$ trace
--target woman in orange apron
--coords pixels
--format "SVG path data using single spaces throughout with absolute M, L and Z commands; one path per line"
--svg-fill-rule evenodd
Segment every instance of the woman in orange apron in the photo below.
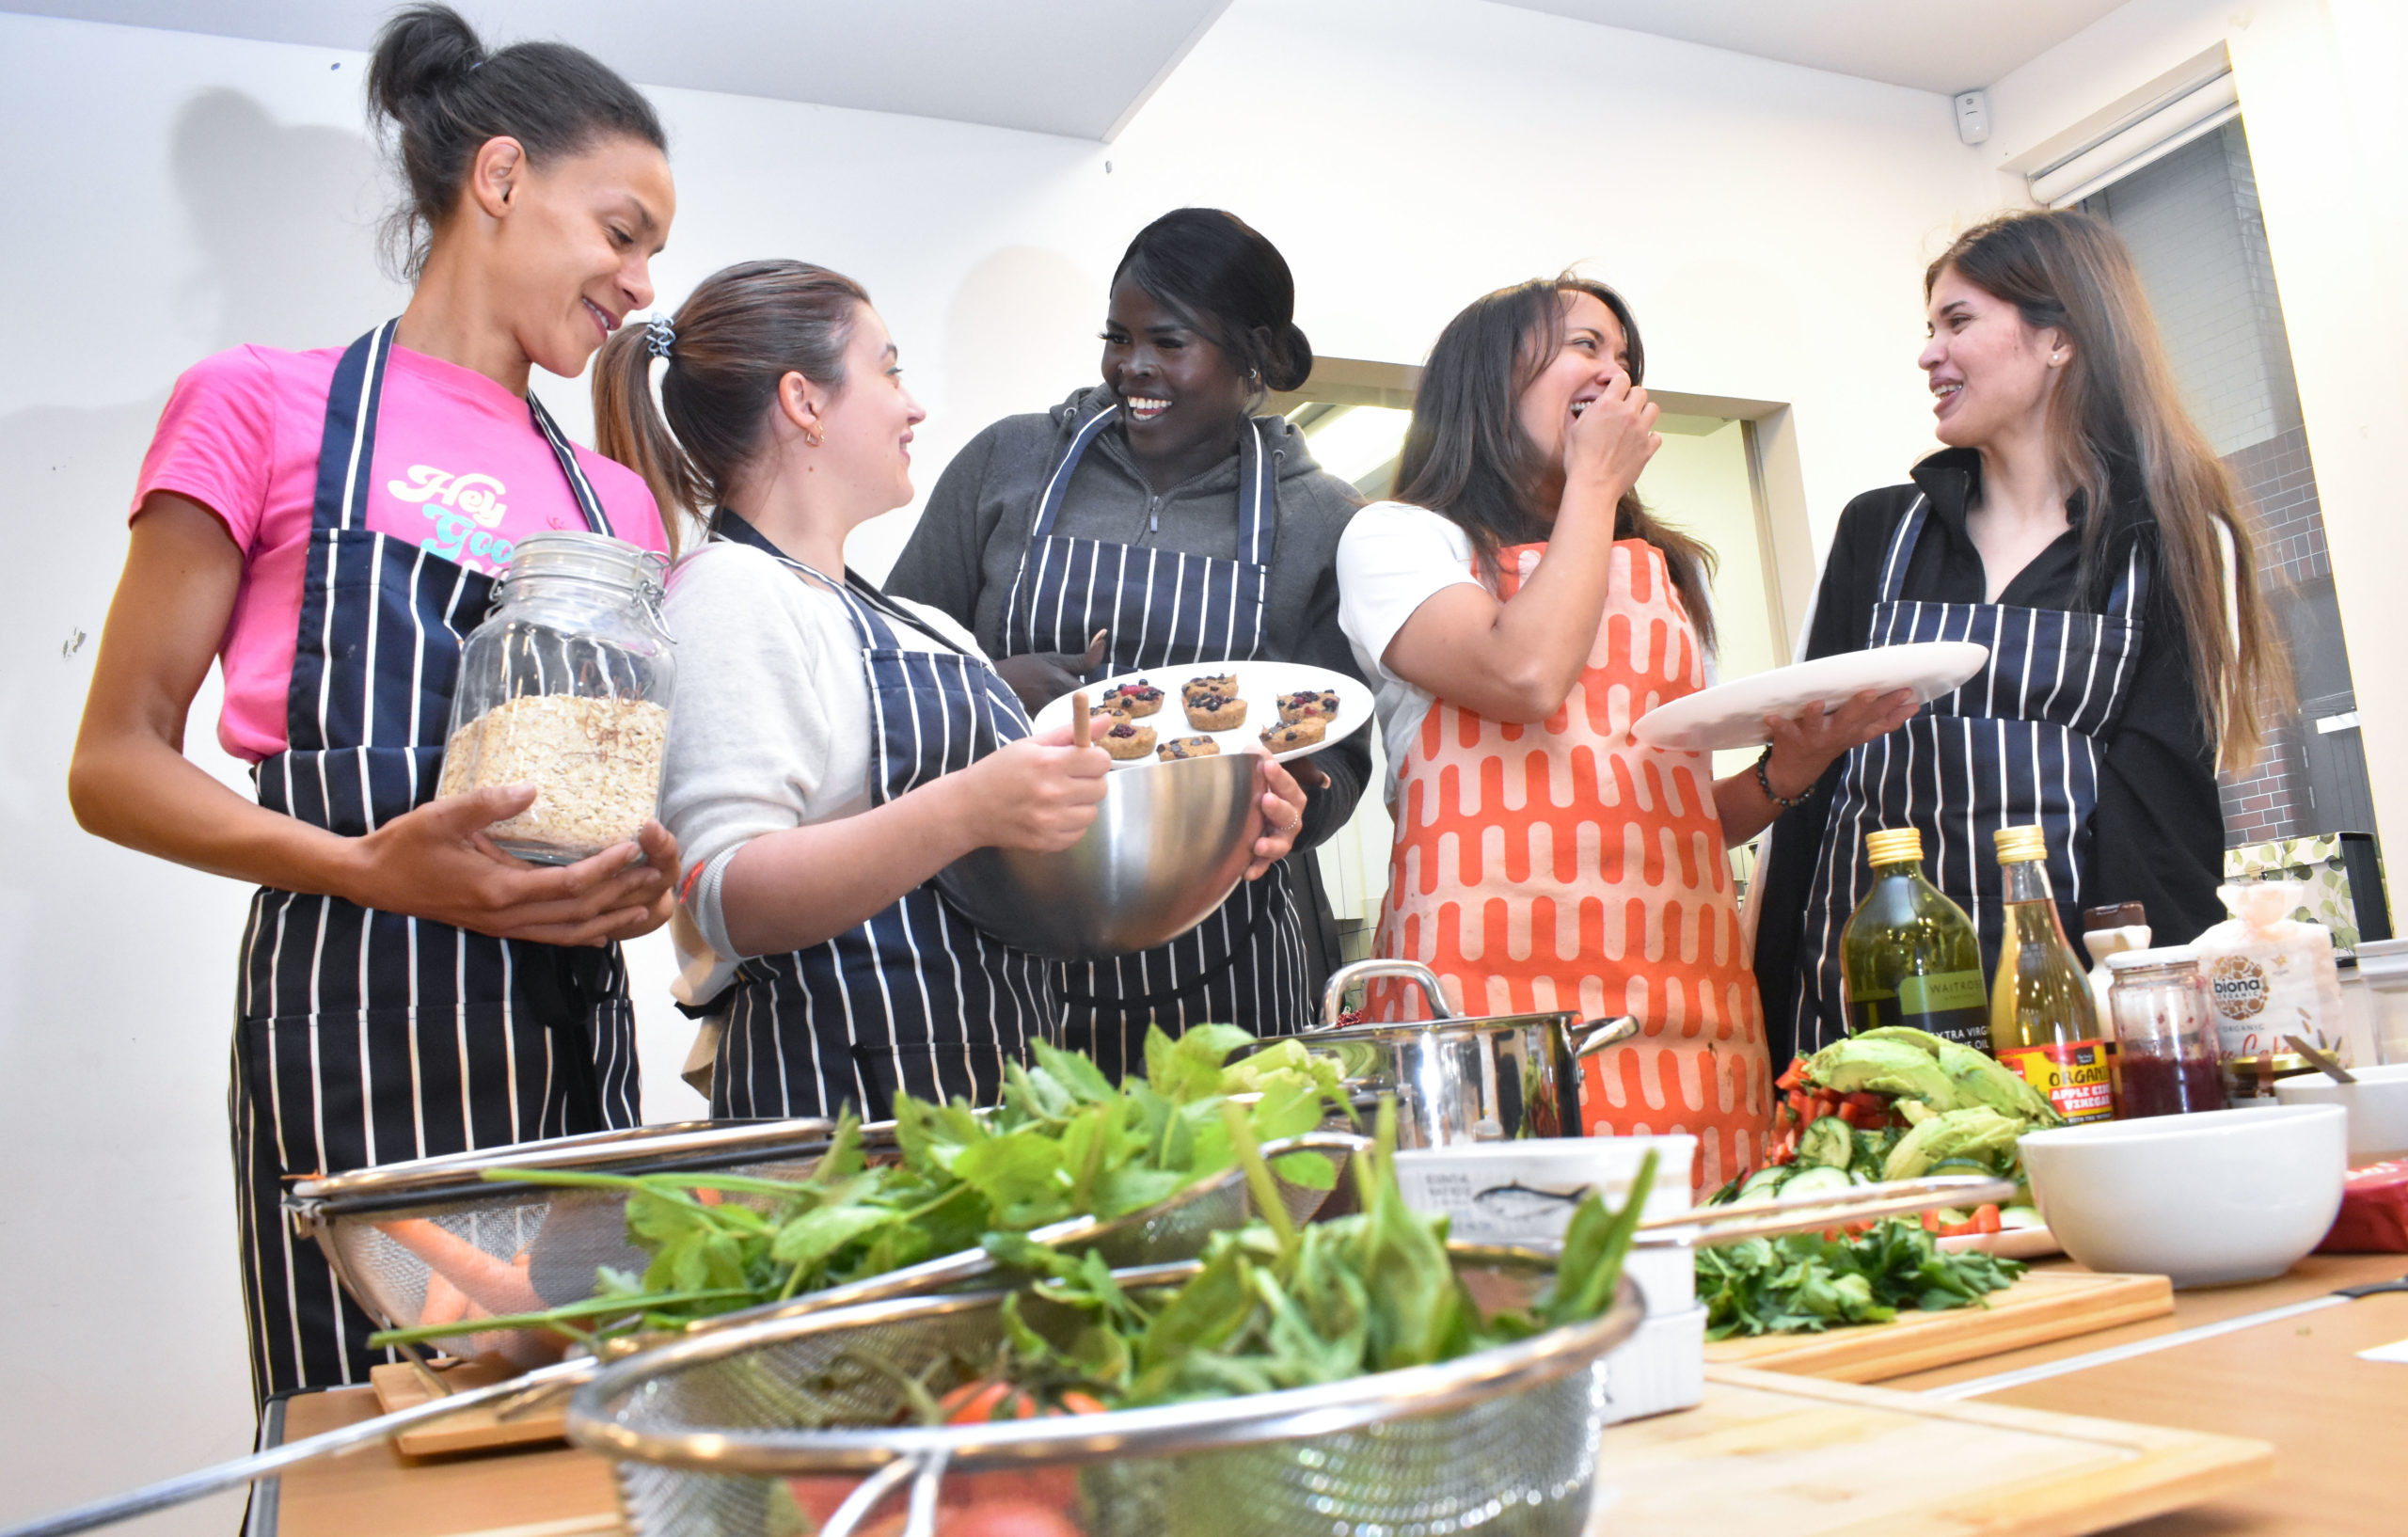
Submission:
M 1498 291 L 1469 307 L 1443 332 L 1426 366 L 1400 467 L 1398 499 L 1358 513 L 1340 544 L 1341 622 L 1374 689 L 1388 760 L 1396 842 L 1375 953 L 1428 963 L 1464 1014 L 1555 1010 L 1637 1016 L 1640 1039 L 1586 1062 L 1581 1119 L 1590 1133 L 1693 1133 L 1701 1143 L 1692 1182 L 1709 1189 L 1755 1163 L 1770 1118 L 1771 1094 L 1760 1002 L 1741 937 L 1726 847 L 1757 832 L 1853 741 L 1896 723 L 1897 699 L 1861 699 L 1825 718 L 1772 722 L 1774 741 L 1753 769 L 1715 783 L 1708 755 L 1644 747 L 1629 728 L 1646 711 L 1707 686 L 1713 636 L 1706 593 L 1712 552 L 1649 515 L 1631 489 L 1660 441 L 1640 379 L 1643 355 L 1627 306 L 1604 284 L 1565 277 Z M 1418 1017 L 1418 992 L 1375 982 L 1367 1007 L 1380 1021 Z

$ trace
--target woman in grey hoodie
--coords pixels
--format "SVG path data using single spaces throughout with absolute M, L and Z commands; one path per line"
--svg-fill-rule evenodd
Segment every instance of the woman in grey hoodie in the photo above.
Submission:
M 1268 240 L 1226 211 L 1181 208 L 1155 221 L 1135 237 L 1114 275 L 1099 385 L 1077 390 L 1051 412 L 1007 417 L 977 436 L 946 467 L 887 583 L 888 592 L 936 607 L 968 626 L 1032 711 L 1083 682 L 1136 670 L 1252 658 L 1298 662 L 1360 676 L 1339 623 L 1334 552 L 1359 499 L 1349 483 L 1321 469 L 1285 419 L 1253 414 L 1266 393 L 1299 387 L 1312 369 L 1309 342 L 1293 322 L 1293 282 L 1285 261 Z M 1175 1034 L 1195 1022 L 1234 1022 L 1267 1037 L 1303 1028 L 1328 962 L 1308 853 L 1350 817 L 1369 772 L 1369 743 L 1358 734 L 1297 765 L 1311 795 L 1294 857 L 1237 890 L 1216 914 L 1164 947 L 1115 961 L 1065 967 L 1056 979 L 1069 1012 L 1066 1043 L 1086 1051 L 1114 1077 L 1141 1063 L 1149 1025 Z

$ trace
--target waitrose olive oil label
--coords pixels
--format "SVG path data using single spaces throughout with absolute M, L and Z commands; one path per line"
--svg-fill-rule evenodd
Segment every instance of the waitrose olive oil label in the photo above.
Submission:
M 1919 830 L 1909 828 L 1874 832 L 1864 841 L 1875 879 L 1843 933 L 1842 957 L 1848 1025 L 1852 1034 L 1890 1026 L 1909 1026 L 1972 1049 L 1989 1049 L 1989 1006 L 1977 934 L 1966 912 L 1924 878 Z

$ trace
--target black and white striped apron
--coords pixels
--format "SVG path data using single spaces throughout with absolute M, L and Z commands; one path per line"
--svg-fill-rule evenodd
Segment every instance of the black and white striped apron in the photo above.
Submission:
M 1240 492 L 1235 560 L 1057 535 L 1052 532 L 1079 463 L 1094 439 L 1119 419 L 1117 404 L 1100 412 L 1078 430 L 1040 494 L 1032 531 L 1005 613 L 1004 654 L 1083 653 L 1097 630 L 1109 630 L 1109 654 L 1088 681 L 1129 672 L 1254 658 L 1262 651 L 1269 567 L 1275 535 L 1275 466 L 1253 421 L 1239 436 Z M 1109 961 L 1061 965 L 1056 974 L 1066 1009 L 1065 1045 L 1089 1054 L 1113 1079 L 1143 1065 L 1143 1042 L 1149 1024 L 1175 1036 L 1194 1022 L 1232 1022 L 1263 1036 L 1291 1033 L 1309 1022 L 1308 977 L 1301 926 L 1284 864 L 1275 864 L 1260 879 L 1241 883 L 1215 914 L 1164 946 Z M 1176 684 L 1166 689 L 1165 715 L 1179 707 Z
M 375 1326 L 339 1288 L 314 1242 L 295 1238 L 279 1204 L 289 1179 L 637 1122 L 639 1087 L 630 1007 L 617 946 L 574 950 L 494 938 L 331 897 L 261 889 L 254 896 L 244 945 L 230 1099 L 255 1393 L 358 1382 L 390 1352 L 370 1352 L 362 1341 Z M 288 709 L 288 748 L 253 770 L 261 804 L 346 836 L 360 836 L 434 798 L 463 641 L 484 615 L 497 584 L 489 577 L 366 526 L 377 414 L 396 322 L 353 343 L 336 367 L 326 408 Z M 610 533 L 608 520 L 566 441 L 531 393 L 530 416 L 554 451 L 589 528 Z
M 2100 747 L 2123 711 L 2142 645 L 2148 570 L 2136 543 L 2100 614 L 2003 606 L 1907 601 L 1898 596 L 1929 510 L 1919 496 L 1888 546 L 1867 637 L 1867 648 L 1930 641 L 1972 641 L 1989 647 L 1989 659 L 1973 678 L 1927 705 L 1901 728 L 1850 752 L 1821 837 L 1806 915 L 1797 1014 L 1798 1051 L 1810 1052 L 1846 1034 L 1840 940 L 1869 879 L 1861 841 L 1872 831 L 1915 827 L 1922 832 L 1928 879 L 1972 916 L 1980 934 L 1985 979 L 1995 972 L 2004 923 L 2003 884 L 1991 836 L 2002 825 L 2040 825 L 2046 832 L 2049 877 L 2069 933 L 2077 932 L 2090 852 Z
M 990 1104 L 999 1099 L 1006 1064 L 1023 1059 L 1029 1038 L 1054 1039 L 1058 1011 L 1046 961 L 994 941 L 969 923 L 928 883 L 916 888 L 858 927 L 807 950 L 745 959 L 738 968 L 713 1076 L 712 1109 L 717 1117 L 828 1116 L 848 1103 L 867 1119 L 890 1119 L 895 1094 Z M 1029 721 L 1015 694 L 982 658 L 949 645 L 939 651 L 907 648 L 895 632 L 895 621 L 927 635 L 923 624 L 855 576 L 838 582 L 786 556 L 734 513 L 721 511 L 720 536 L 761 549 L 841 600 L 860 642 L 875 737 L 869 781 L 874 804 L 883 804 L 1030 733 Z

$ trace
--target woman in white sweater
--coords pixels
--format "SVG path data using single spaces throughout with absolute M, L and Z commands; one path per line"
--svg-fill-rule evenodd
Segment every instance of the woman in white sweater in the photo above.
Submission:
M 976 931 L 928 882 L 941 868 L 979 846 L 1056 849 L 1075 841 L 1095 817 L 1110 759 L 1100 748 L 1073 749 L 1065 732 L 1031 738 L 1026 715 L 965 630 L 935 610 L 892 599 L 843 566 L 844 541 L 852 528 L 911 499 L 910 440 L 924 413 L 902 385 L 895 345 L 859 284 L 801 261 L 765 261 L 730 267 L 702 283 L 673 316 L 613 338 L 595 372 L 596 434 L 605 452 L 644 473 L 662 504 L 703 515 L 713 536 L 673 573 L 666 617 L 679 645 L 679 678 L 660 810 L 684 852 L 677 934 L 685 1002 L 726 1014 L 710 1094 L 716 1116 L 889 1115 L 894 1094 L 992 1101 L 1006 1064 L 1060 1023 L 1047 964 Z M 1266 833 L 1255 849 L 1258 870 L 1287 852 L 1304 799 L 1292 779 L 1267 761 Z M 664 359 L 657 407 L 649 388 L 654 360 Z

